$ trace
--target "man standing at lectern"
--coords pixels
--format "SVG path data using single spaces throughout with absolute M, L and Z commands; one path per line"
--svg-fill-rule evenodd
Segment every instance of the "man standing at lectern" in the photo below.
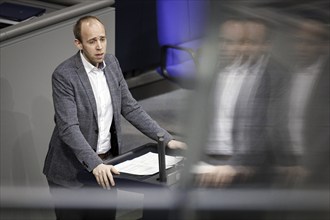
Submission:
M 144 134 L 152 139 L 157 140 L 157 132 L 163 132 L 165 144 L 170 148 L 185 148 L 185 143 L 174 140 L 172 136 L 158 125 L 141 107 L 132 96 L 122 74 L 118 61 L 114 55 L 106 54 L 107 41 L 105 27 L 97 17 L 91 16 L 86 16 L 79 19 L 75 25 L 73 30 L 75 38 L 74 42 L 79 51 L 56 68 L 52 76 L 52 84 L 53 100 L 55 111 L 55 127 L 50 141 L 49 148 L 46 158 L 43 171 L 47 178 L 51 191 L 55 188 L 71 189 L 76 188 L 83 188 L 87 186 L 98 185 L 108 190 L 115 185 L 113 174 L 119 174 L 115 167 L 104 162 L 105 160 L 117 156 L 120 151 L 121 139 L 121 130 L 120 119 L 121 115 Z M 115 212 L 100 215 L 86 214 L 86 210 L 73 210 L 54 209 L 58 219 L 86 219 L 86 215 L 94 219 L 99 219 L 99 216 L 106 219 L 115 218 Z

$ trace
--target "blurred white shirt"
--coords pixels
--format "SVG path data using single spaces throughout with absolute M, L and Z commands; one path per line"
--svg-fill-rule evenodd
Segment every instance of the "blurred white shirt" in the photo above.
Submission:
M 232 136 L 233 120 L 237 98 L 245 77 L 247 73 L 247 66 L 241 64 L 241 59 L 239 58 L 233 62 L 233 64 L 227 67 L 220 73 L 215 86 L 214 95 L 215 108 L 214 113 L 214 122 L 210 134 L 208 141 L 207 152 L 211 154 L 231 155 L 233 152 L 233 143 Z
M 290 142 L 294 152 L 301 155 L 304 151 L 304 135 L 303 133 L 305 117 L 304 112 L 306 108 L 307 102 L 309 99 L 319 73 L 320 74 L 321 60 L 317 60 L 319 61 L 303 69 L 298 69 L 293 73 L 290 93 L 289 120 L 288 125 L 290 138 Z
M 207 150 L 208 154 L 225 155 L 232 155 L 234 150 L 233 141 L 233 129 L 235 112 L 238 101 L 238 97 L 244 84 L 247 84 L 249 88 L 246 92 L 249 94 L 245 94 L 247 98 L 252 95 L 253 96 L 256 91 L 257 86 L 256 85 L 259 81 L 260 74 L 264 71 L 265 64 L 269 58 L 262 56 L 254 65 L 250 65 L 249 60 L 241 65 L 241 59 L 237 58 L 232 64 L 219 73 L 215 87 L 214 101 L 215 103 L 214 118 L 214 122 L 209 136 Z M 239 118 L 239 126 L 244 126 L 246 118 Z M 244 143 L 245 134 L 240 134 L 238 138 L 243 139 L 238 141 Z M 237 150 L 245 146 L 234 146 Z

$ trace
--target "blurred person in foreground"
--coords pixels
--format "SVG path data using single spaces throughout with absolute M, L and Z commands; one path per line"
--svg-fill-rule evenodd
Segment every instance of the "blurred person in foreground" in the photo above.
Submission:
M 266 52 L 269 46 L 267 41 L 268 35 L 268 30 L 265 24 L 259 20 L 245 19 L 228 19 L 220 26 L 219 33 L 219 65 L 213 97 L 214 109 L 214 122 L 212 125 L 208 139 L 206 150 L 210 162 L 215 165 L 203 171 L 197 177 L 199 186 L 224 186 L 230 184 L 234 179 L 247 177 L 255 171 L 251 168 L 253 164 L 248 165 L 243 160 L 250 152 L 252 145 L 256 149 L 263 145 L 264 139 L 266 135 L 260 130 L 265 122 L 265 106 L 267 102 L 268 88 L 268 79 L 264 77 L 264 70 L 268 57 Z
M 311 10 L 309 11 L 299 11 L 300 18 L 292 30 L 292 38 L 293 64 L 288 76 L 286 93 L 283 97 L 281 107 L 279 120 L 281 125 L 277 136 L 285 147 L 293 150 L 298 157 L 301 167 L 278 167 L 278 171 L 290 179 L 303 177 L 302 184 L 306 186 L 318 186 L 329 187 L 329 113 L 330 94 L 329 87 L 329 32 L 326 20 L 315 11 Z
M 118 155 L 121 151 L 121 115 L 143 133 L 152 139 L 157 140 L 157 132 L 165 133 L 164 140 L 168 148 L 180 148 L 185 147 L 184 143 L 173 139 L 169 133 L 163 129 L 146 113 L 132 96 L 129 90 L 117 60 L 114 55 L 106 53 L 107 39 L 105 27 L 97 17 L 91 16 L 86 16 L 79 19 L 74 26 L 75 45 L 79 51 L 56 68 L 52 76 L 52 87 L 55 112 L 55 127 L 50 141 L 49 148 L 46 158 L 43 171 L 47 178 L 51 192 L 56 197 L 55 189 L 65 189 L 69 193 L 78 193 L 77 189 L 85 189 L 91 187 L 106 191 L 106 189 L 114 191 L 115 183 L 113 175 L 119 175 L 119 171 L 106 161 Z M 75 209 L 57 208 L 56 203 L 55 208 L 57 219 L 115 219 L 115 211 L 106 209 L 95 210 L 79 208 Z M 84 202 L 90 198 L 83 198 Z M 108 199 L 116 199 L 115 196 Z
M 219 51 L 222 55 L 219 60 L 220 66 L 213 97 L 214 109 L 214 122 L 211 128 L 206 148 L 206 160 L 213 165 L 198 167 L 197 182 L 198 186 L 215 187 L 224 187 L 243 183 L 254 187 L 258 184 L 262 186 L 270 186 L 272 177 L 271 177 L 275 164 L 285 164 L 289 162 L 284 159 L 276 161 L 276 155 L 292 154 L 291 150 L 287 152 L 281 148 L 275 149 L 275 144 L 271 143 L 273 132 L 271 127 L 276 119 L 268 114 L 274 103 L 278 103 L 282 96 L 283 75 L 287 73 L 286 68 L 270 56 L 272 44 L 271 39 L 272 27 L 267 21 L 254 18 L 229 19 L 220 26 L 219 34 L 220 38 Z

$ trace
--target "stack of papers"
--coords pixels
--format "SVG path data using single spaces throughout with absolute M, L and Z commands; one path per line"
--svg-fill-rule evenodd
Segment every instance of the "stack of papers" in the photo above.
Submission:
M 122 173 L 126 173 L 136 175 L 151 175 L 155 174 L 159 172 L 158 155 L 158 154 L 150 152 L 147 153 L 139 157 L 133 158 L 135 159 L 125 161 L 119 164 L 115 165 L 115 167 L 118 171 Z M 166 170 L 167 169 L 172 167 L 183 159 L 183 157 L 179 156 L 173 156 L 165 155 Z

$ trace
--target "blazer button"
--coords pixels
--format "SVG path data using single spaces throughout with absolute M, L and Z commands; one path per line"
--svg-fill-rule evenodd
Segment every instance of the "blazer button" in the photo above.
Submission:
M 99 130 L 98 132 L 98 129 L 95 129 L 95 133 L 98 134 Z

